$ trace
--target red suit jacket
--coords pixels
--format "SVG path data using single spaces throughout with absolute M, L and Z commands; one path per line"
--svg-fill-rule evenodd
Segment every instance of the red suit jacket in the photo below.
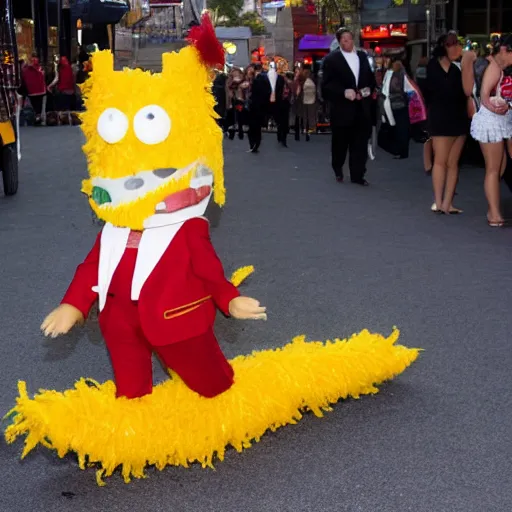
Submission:
M 211 243 L 208 222 L 198 217 L 185 222 L 170 243 L 163 255 L 142 287 L 138 303 L 141 326 L 146 337 L 152 346 L 161 346 L 177 342 L 201 335 L 213 327 L 217 306 L 225 315 L 229 315 L 229 304 L 232 299 L 240 295 L 239 290 L 225 278 L 223 267 Z M 86 318 L 99 295 L 91 289 L 98 284 L 98 273 L 101 238 L 100 232 L 91 251 L 77 269 L 74 277 L 62 301 L 79 309 Z

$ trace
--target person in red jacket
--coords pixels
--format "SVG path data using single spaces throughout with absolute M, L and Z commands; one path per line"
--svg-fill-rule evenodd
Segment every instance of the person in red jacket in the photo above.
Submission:
M 164 54 L 163 74 L 152 75 L 136 70 L 113 71 L 113 55 L 107 51 L 93 54 L 94 72 L 89 83 L 82 128 L 88 140 L 84 148 L 88 157 L 90 178 L 83 187 L 96 214 L 106 223 L 89 254 L 78 268 L 61 304 L 46 318 L 41 327 L 46 335 L 54 337 L 68 332 L 75 324 L 84 322 L 93 304 L 98 301 L 100 326 L 111 358 L 118 397 L 137 398 L 152 393 L 152 353 L 156 353 L 167 367 L 177 373 L 189 388 L 208 398 L 219 395 L 231 387 L 234 381 L 233 370 L 220 348 L 213 331 L 216 310 L 239 319 L 266 319 L 266 309 L 255 299 L 240 296 L 238 289 L 225 278 L 223 268 L 210 240 L 208 222 L 203 216 L 212 197 L 221 206 L 224 199 L 222 145 L 222 133 L 216 123 L 209 89 L 210 77 L 207 64 L 223 63 L 224 53 L 210 23 L 197 30 L 201 41 L 177 54 Z M 184 84 L 172 79 L 175 69 L 187 69 L 194 78 L 192 92 L 185 101 L 178 92 L 188 83 L 188 76 L 183 76 Z M 197 108 L 197 99 L 201 94 L 204 101 Z M 215 63 L 208 55 L 213 47 Z M 187 124 L 180 126 L 180 118 L 187 119 Z
M 76 83 L 73 69 L 67 57 L 63 56 L 60 57 L 55 78 L 49 87 L 49 90 L 56 90 L 58 97 L 57 106 L 59 111 L 68 112 L 76 109 Z
M 28 64 L 23 67 L 22 72 L 22 79 L 28 95 L 31 104 L 34 111 L 36 123 L 40 124 L 43 107 L 43 101 L 47 91 L 44 71 L 40 64 L 37 54 L 33 54 Z

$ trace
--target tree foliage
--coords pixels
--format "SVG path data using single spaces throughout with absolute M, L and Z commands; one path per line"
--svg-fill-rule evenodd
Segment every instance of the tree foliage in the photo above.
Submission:
M 244 26 L 250 28 L 253 35 L 261 35 L 265 34 L 266 30 L 263 20 L 257 12 L 246 12 L 239 18 L 238 22 L 239 26 Z
M 216 17 L 219 22 L 225 21 L 231 24 L 233 21 L 238 20 L 241 11 L 244 5 L 244 0 L 208 0 L 207 4 L 209 10 L 216 12 Z
M 261 17 L 257 12 L 247 12 L 241 15 L 241 12 L 244 4 L 244 0 L 208 0 L 208 8 L 211 13 L 212 20 L 216 26 L 220 26 L 237 27 L 242 26 L 249 27 L 253 35 L 263 35 L 266 31 L 265 26 Z

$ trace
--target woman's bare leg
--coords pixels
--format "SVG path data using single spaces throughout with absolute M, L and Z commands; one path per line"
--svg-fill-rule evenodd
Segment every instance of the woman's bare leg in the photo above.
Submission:
M 504 142 L 492 143 L 481 144 L 482 152 L 484 156 L 486 169 L 485 173 L 484 188 L 489 207 L 488 210 L 487 218 L 490 223 L 499 223 L 503 222 L 500 205 L 500 176 L 502 168 L 504 149 Z
M 500 174 L 500 178 L 502 178 L 505 172 L 507 165 L 507 152 L 505 148 L 504 148 L 501 166 Z
M 432 180 L 436 209 L 438 210 L 442 209 L 444 192 L 446 182 L 448 158 L 452 147 L 456 139 L 455 137 L 432 137 L 434 156 L 434 162 L 432 174 Z
M 431 138 L 424 143 L 423 148 L 423 156 L 424 168 L 425 172 L 431 172 L 433 165 L 433 143 Z
M 445 189 L 443 203 L 441 208 L 446 213 L 454 212 L 458 213 L 460 212 L 454 209 L 452 203 L 458 181 L 459 173 L 459 162 L 462 151 L 463 150 L 466 138 L 465 136 L 458 136 L 455 140 L 450 150 L 447 162 L 447 169 Z

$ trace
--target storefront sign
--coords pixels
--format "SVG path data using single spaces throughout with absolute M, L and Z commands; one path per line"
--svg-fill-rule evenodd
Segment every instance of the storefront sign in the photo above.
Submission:
M 392 37 L 407 37 L 407 24 L 397 24 L 395 25 L 391 24 L 389 25 L 385 25 L 375 26 L 369 25 L 364 27 L 361 31 L 361 37 L 364 39 L 378 39 L 376 40 Z

